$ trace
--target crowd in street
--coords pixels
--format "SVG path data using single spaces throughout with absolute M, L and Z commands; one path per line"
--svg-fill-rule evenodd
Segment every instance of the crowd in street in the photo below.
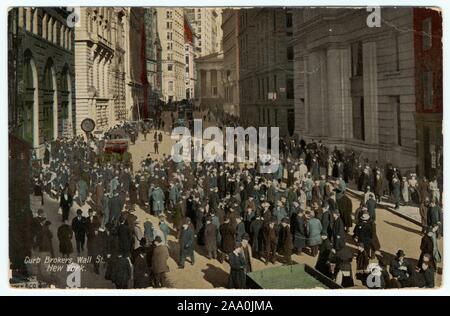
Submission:
M 230 264 L 229 288 L 246 288 L 246 273 L 251 272 L 253 260 L 261 260 L 266 264 L 278 262 L 293 264 L 292 254 L 317 257 L 316 269 L 343 287 L 355 286 L 355 277 L 370 288 L 417 287 L 433 287 L 437 265 L 442 261 L 436 240 L 442 237 L 441 189 L 437 179 L 417 178 L 415 174 L 403 174 L 394 166 L 389 164 L 383 167 L 363 159 L 355 153 L 328 148 L 319 141 L 306 142 L 289 138 L 280 140 L 281 161 L 276 172 L 269 174 L 260 172 L 261 163 L 252 164 L 208 163 L 175 163 L 165 153 L 158 159 L 147 157 L 138 170 L 133 170 L 130 153 L 108 157 L 104 152 L 104 139 L 76 137 L 70 140 L 61 139 L 48 144 L 42 163 L 35 171 L 35 194 L 45 193 L 59 201 L 61 223 L 52 223 L 46 219 L 46 204 L 42 206 L 33 222 L 34 246 L 37 251 L 54 253 L 52 238 L 58 238 L 60 255 L 69 256 L 74 253 L 104 258 L 104 277 L 114 283 L 117 288 L 127 288 L 132 283 L 134 288 L 167 287 L 169 250 L 168 235 L 174 235 L 177 241 L 178 266 L 182 270 L 187 262 L 194 265 L 200 247 L 210 260 L 226 261 Z M 389 263 L 382 254 L 377 234 L 377 212 L 379 199 L 389 197 L 397 208 L 403 205 L 418 205 L 422 218 L 423 238 L 420 246 L 421 254 L 417 264 L 413 264 L 401 248 Z M 349 184 L 355 186 L 365 194 L 355 213 L 353 203 L 346 193 Z M 134 213 L 136 206 L 159 219 L 158 225 L 145 220 L 142 231 Z M 234 117 L 222 117 L 223 124 L 240 122 Z M 367 284 L 368 276 L 379 276 L 379 282 Z M 94 273 L 101 273 L 101 263 L 93 263 Z M 70 209 L 80 205 L 75 217 L 70 218 Z M 50 225 L 57 225 L 57 236 L 52 236 Z M 132 139 L 133 129 L 121 128 Z M 87 204 L 89 210 L 86 217 L 80 208 Z M 352 260 L 356 260 L 357 271 L 352 271 Z M 159 134 L 155 131 L 155 140 L 159 140 Z

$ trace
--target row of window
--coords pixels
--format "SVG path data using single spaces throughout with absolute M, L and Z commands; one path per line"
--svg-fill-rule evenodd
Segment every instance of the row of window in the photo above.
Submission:
M 18 10 L 18 26 L 27 31 L 42 37 L 46 40 L 65 49 L 72 49 L 72 30 L 61 22 L 45 12 L 41 15 L 38 8 L 26 8 L 20 7 Z
M 259 100 L 273 100 L 277 97 L 279 92 L 283 91 L 282 89 L 278 90 L 278 82 L 277 75 L 273 75 L 272 86 L 271 90 L 270 83 L 270 78 L 269 76 L 257 79 L 258 91 L 258 96 L 257 94 Z M 294 99 L 294 82 L 293 78 L 286 78 L 286 86 L 284 91 L 286 94 L 286 99 Z

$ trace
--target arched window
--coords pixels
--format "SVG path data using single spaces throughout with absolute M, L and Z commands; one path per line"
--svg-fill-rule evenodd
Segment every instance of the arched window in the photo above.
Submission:
M 39 15 L 38 8 L 35 8 L 33 14 L 33 21 L 32 26 L 34 35 L 35 34 L 40 35 L 39 28 Z
M 44 80 L 42 84 L 43 98 L 42 117 L 40 121 L 41 123 L 42 136 L 44 141 L 49 141 L 53 139 L 54 124 L 53 115 L 53 110 L 55 94 L 55 88 L 53 84 L 53 79 L 52 62 L 53 61 L 49 60 L 46 65 L 44 72 Z
M 48 20 L 47 27 L 47 40 L 51 42 L 52 40 L 53 42 L 53 18 L 50 16 Z
M 18 136 L 26 141 L 31 144 L 33 143 L 33 110 L 35 99 L 35 89 L 33 77 L 33 71 L 31 63 L 31 59 L 28 55 L 25 59 L 25 63 L 23 69 L 23 75 L 24 81 L 22 93 L 22 101 L 19 105 L 18 114 Z
M 58 43 L 59 38 L 58 33 L 59 28 L 58 30 L 59 23 L 56 19 L 53 25 L 53 42 L 54 44 L 58 44 Z
M 65 46 L 65 26 L 63 25 L 61 25 L 60 30 L 60 34 L 59 45 L 63 47 L 63 48 L 67 48 Z
M 47 40 L 48 38 L 47 25 L 47 21 L 48 17 L 47 14 L 44 13 L 44 15 L 42 21 L 42 37 Z
M 26 8 L 26 20 L 25 29 L 30 32 L 32 31 L 32 8 Z

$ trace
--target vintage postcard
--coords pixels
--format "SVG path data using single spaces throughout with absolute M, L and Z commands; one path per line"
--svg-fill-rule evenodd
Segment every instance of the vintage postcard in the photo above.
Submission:
M 268 7 L 40 7 L 8 7 L 8 41 L 9 285 L 11 289 L 144 289 L 149 292 L 159 289 L 328 289 L 437 289 L 443 285 L 443 73 L 442 10 L 438 7 Z

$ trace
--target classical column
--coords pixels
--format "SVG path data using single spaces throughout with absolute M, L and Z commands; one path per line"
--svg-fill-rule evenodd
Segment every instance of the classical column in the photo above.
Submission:
M 209 69 L 204 71 L 206 72 L 206 86 L 205 97 L 210 98 L 212 94 L 211 88 L 212 90 L 211 83 L 211 70 Z
M 367 42 L 363 44 L 363 79 L 364 101 L 365 131 L 365 141 L 369 143 L 376 144 L 379 142 L 378 135 L 378 98 L 377 75 L 377 61 L 376 42 Z
M 350 94 L 350 77 L 351 73 L 349 48 L 343 48 L 331 47 L 327 49 L 327 82 L 328 110 L 326 111 L 328 128 L 328 136 L 332 138 L 336 138 L 340 140 L 344 140 L 351 136 L 351 123 L 348 114 L 351 113 L 350 109 L 352 105 Z
M 325 118 L 328 116 L 327 105 L 328 98 L 327 97 L 327 77 L 326 52 L 323 50 L 317 50 L 308 54 L 306 71 L 307 75 L 307 88 L 308 90 L 306 104 L 308 120 L 308 136 L 315 137 L 327 136 L 327 126 L 328 120 Z

